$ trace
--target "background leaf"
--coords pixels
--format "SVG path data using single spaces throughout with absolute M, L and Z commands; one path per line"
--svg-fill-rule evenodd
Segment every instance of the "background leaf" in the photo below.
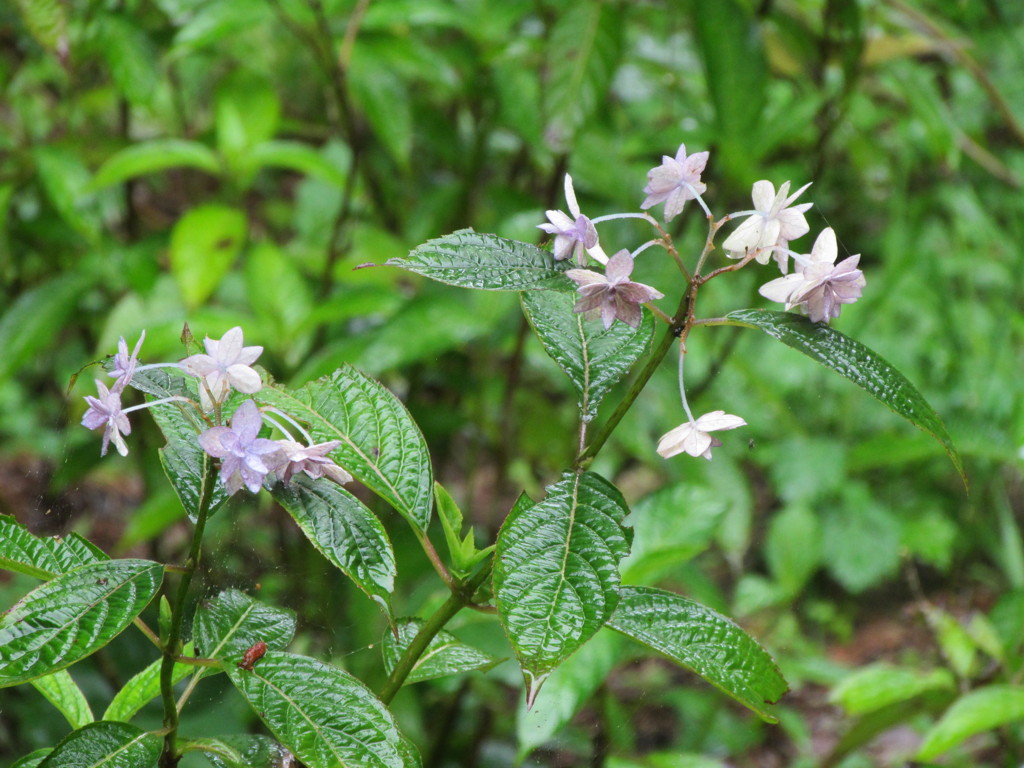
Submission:
M 569 378 L 578 395 L 578 403 L 583 420 L 589 421 L 596 415 L 599 404 L 611 388 L 630 371 L 633 365 L 646 350 L 654 331 L 653 316 L 645 311 L 640 325 L 636 330 L 621 322 L 616 322 L 607 330 L 600 321 L 586 321 L 582 315 L 572 311 L 576 298 L 575 294 L 550 291 L 534 291 L 521 294 L 523 306 L 529 320 L 547 352 Z
M 280 482 L 272 490 L 273 496 L 292 517 L 309 540 L 324 557 L 349 577 L 369 596 L 382 607 L 389 618 L 392 613 L 390 601 L 396 573 L 395 556 L 385 529 L 377 517 L 356 498 L 332 481 L 324 479 L 315 480 L 305 477 L 295 477 L 288 486 Z
M 209 203 L 192 208 L 176 224 L 171 235 L 170 250 L 171 269 L 184 301 L 188 307 L 194 308 L 206 300 L 214 292 L 230 269 L 245 242 L 247 225 L 246 216 L 241 210 L 214 203 Z
M 932 760 L 972 736 L 1024 718 L 1024 688 L 1008 685 L 992 685 L 971 692 L 958 699 L 926 734 L 920 749 L 916 756 L 917 760 Z
M 160 757 L 163 741 L 160 737 L 124 723 L 102 722 L 90 724 L 72 733 L 59 743 L 40 764 L 40 768 L 152 768 Z
M 0 618 L 0 687 L 12 686 L 67 667 L 104 646 L 130 624 L 155 595 L 162 581 L 163 565 L 143 560 L 114 560 L 85 565 L 69 573 L 58 576 L 29 593 Z
M 937 439 L 943 446 L 966 485 L 967 480 L 960 457 L 940 418 L 914 386 L 894 367 L 867 347 L 835 330 L 825 323 L 813 323 L 807 318 L 793 313 L 764 310 L 745 309 L 729 313 L 726 317 L 753 328 L 757 328 L 852 381 L 902 417 Z
M 752 638 L 732 621 L 700 604 L 666 591 L 645 587 L 622 587 L 619 604 L 608 626 L 661 653 L 698 674 L 713 685 L 752 710 L 769 723 L 778 721 L 768 705 L 775 703 L 789 688 L 771 656 Z
M 573 284 L 562 274 L 572 267 L 571 260 L 556 262 L 551 253 L 529 244 L 493 235 L 476 233 L 470 230 L 461 230 L 446 236 L 430 240 L 414 249 L 408 256 L 389 259 L 384 265 L 399 267 L 441 282 L 466 288 L 507 291 L 518 291 L 544 289 L 572 290 Z
M 183 139 L 168 138 L 151 140 L 130 145 L 110 156 L 95 173 L 90 186 L 94 190 L 117 184 L 142 175 L 159 172 L 178 167 L 189 167 L 215 175 L 221 172 L 221 164 L 217 154 L 199 142 Z
M 894 704 L 906 701 L 928 691 L 941 690 L 956 690 L 956 681 L 950 670 L 942 668 L 925 671 L 883 663 L 876 663 L 855 670 L 841 680 L 830 693 L 829 700 L 840 705 L 852 716 L 873 712 Z
M 631 532 L 622 525 L 629 511 L 618 489 L 594 473 L 566 473 L 561 481 L 549 487 L 544 500 L 528 507 L 517 505 L 508 516 L 498 535 L 493 578 L 494 592 L 500 619 L 526 677 L 530 704 L 550 672 L 595 634 L 612 614 L 618 601 L 619 563 L 628 553 Z
M 307 657 L 271 651 L 249 671 L 230 666 L 225 669 L 232 681 L 278 740 L 309 768 L 412 768 L 421 764 L 414 747 L 399 731 L 391 713 L 363 684 L 344 671 Z
M 417 661 L 403 684 L 405 685 L 476 670 L 484 672 L 502 661 L 460 641 L 452 634 L 442 630 L 431 641 L 427 648 Z M 404 652 L 424 623 L 421 619 L 403 619 L 398 622 L 398 639 L 390 630 L 386 631 L 382 640 L 382 653 L 386 671 L 390 675 Z

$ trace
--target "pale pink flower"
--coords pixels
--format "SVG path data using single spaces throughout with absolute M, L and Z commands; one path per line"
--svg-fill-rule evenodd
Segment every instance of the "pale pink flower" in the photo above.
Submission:
M 684 452 L 693 457 L 701 456 L 709 460 L 712 458 L 711 449 L 722 444 L 718 439 L 711 436 L 709 432 L 735 429 L 746 424 L 745 420 L 738 416 L 727 414 L 720 409 L 701 416 L 694 421 L 687 421 L 662 436 L 659 441 L 657 451 L 665 459 Z
M 635 328 L 639 326 L 642 316 L 640 304 L 663 298 L 664 294 L 647 285 L 630 281 L 629 277 L 634 267 L 634 258 L 624 248 L 610 258 L 604 274 L 589 270 L 571 269 L 565 274 L 580 285 L 578 292 L 582 295 L 574 307 L 574 312 L 583 313 L 590 319 L 600 316 L 606 329 L 610 328 L 616 318 Z
M 707 151 L 699 152 L 687 157 L 685 144 L 681 144 L 675 157 L 663 156 L 661 166 L 651 169 L 647 174 L 648 182 L 643 191 L 647 196 L 640 206 L 644 211 L 664 201 L 664 221 L 670 221 L 681 212 L 687 200 L 696 199 L 706 190 L 706 185 L 699 179 L 705 168 L 709 155 Z
M 96 380 L 99 397 L 84 396 L 89 407 L 81 420 L 81 424 L 92 430 L 105 426 L 101 451 L 101 456 L 105 455 L 112 439 L 119 454 L 125 457 L 128 453 L 128 448 L 122 436 L 131 434 L 131 427 L 128 418 L 123 411 L 120 396 L 121 392 L 116 383 L 114 389 L 108 389 L 101 381 Z
M 352 481 L 353 477 L 327 457 L 327 453 L 340 446 L 340 441 L 336 440 L 313 445 L 304 445 L 292 440 L 277 440 L 286 462 L 277 469 L 277 473 L 283 483 L 288 484 L 293 476 L 302 471 L 313 480 L 325 476 L 339 484 L 345 484 Z
M 233 495 L 244 485 L 253 493 L 258 492 L 267 474 L 281 466 L 285 458 L 277 441 L 258 437 L 262 424 L 262 418 L 255 402 L 247 399 L 236 410 L 232 417 L 230 427 L 222 426 L 212 427 L 198 436 L 199 444 L 207 454 L 221 460 L 220 476 L 229 494 Z
M 566 174 L 565 181 L 565 196 L 571 216 L 557 210 L 550 210 L 545 213 L 550 222 L 537 226 L 544 231 L 555 235 L 554 248 L 554 258 L 561 261 L 573 255 L 580 266 L 587 264 L 586 251 L 598 245 L 598 234 L 591 219 L 581 214 L 570 175 Z
M 784 275 L 788 270 L 788 256 L 785 252 L 790 241 L 807 233 L 809 229 L 804 213 L 812 207 L 812 203 L 792 204 L 811 184 L 804 186 L 789 196 L 790 181 L 783 183 L 776 194 L 774 186 L 770 181 L 762 180 L 753 184 L 752 197 L 755 211 L 746 219 L 727 237 L 722 246 L 730 258 L 743 258 L 750 252 L 761 249 L 755 260 L 766 265 L 774 249 L 776 261 Z
M 112 360 L 112 368 L 107 374 L 111 377 L 117 379 L 111 389 L 121 393 L 129 385 L 138 365 L 138 356 L 145 337 L 145 330 L 143 330 L 138 341 L 135 346 L 133 351 L 129 354 L 125 337 L 120 337 L 118 349 Z

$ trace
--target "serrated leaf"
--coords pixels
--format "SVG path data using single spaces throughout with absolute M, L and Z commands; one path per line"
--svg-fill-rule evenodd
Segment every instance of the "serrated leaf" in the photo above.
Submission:
M 571 260 L 556 262 L 552 254 L 533 245 L 490 234 L 482 234 L 467 230 L 460 230 L 443 237 L 430 240 L 410 252 L 408 256 L 389 259 L 384 265 L 399 267 L 440 282 L 467 288 L 506 291 L 516 291 L 550 289 L 571 290 L 574 286 L 563 274 L 572 267 Z
M 91 279 L 82 273 L 61 275 L 46 281 L 23 293 L 7 307 L 0 319 L 0 349 L 4 350 L 0 358 L 0 380 L 6 379 L 40 353 L 47 341 L 56 339 L 68 316 L 76 309 L 79 297 L 91 283 Z
M 1008 685 L 994 685 L 975 690 L 958 699 L 926 734 L 915 760 L 932 760 L 972 736 L 1024 719 L 1024 688 Z
M 618 602 L 619 563 L 629 552 L 631 531 L 622 525 L 629 511 L 619 491 L 599 475 L 566 473 L 561 480 L 547 489 L 546 499 L 531 506 L 516 505 L 506 519 L 498 535 L 493 580 L 497 609 L 503 626 L 523 670 L 530 704 L 549 673 L 594 635 L 611 616 Z
M 86 726 L 73 732 L 63 739 L 40 764 L 40 768 L 155 768 L 162 749 L 163 741 L 160 737 L 124 723 L 99 721 Z
M 263 603 L 237 590 L 230 589 L 221 592 L 214 598 L 202 601 L 197 609 L 193 624 L 193 640 L 198 655 L 235 663 L 239 661 L 246 650 L 259 641 L 265 642 L 270 650 L 284 649 L 291 642 L 297 625 L 294 612 Z
M 689 669 L 769 722 L 778 722 L 768 705 L 775 703 L 789 688 L 771 656 L 751 637 L 735 623 L 705 606 L 673 593 L 646 587 L 622 587 L 619 604 L 608 626 L 655 650 Z
M 32 591 L 0 618 L 0 687 L 12 686 L 67 667 L 104 646 L 130 624 L 155 595 L 163 579 L 163 565 L 143 560 L 113 560 L 85 565 L 55 578 Z
M 344 188 L 347 176 L 346 169 L 340 168 L 317 150 L 301 142 L 284 140 L 272 140 L 260 143 L 250 149 L 244 159 L 254 168 L 268 166 L 287 169 L 318 179 L 340 188 Z
M 547 135 L 559 148 L 571 141 L 578 128 L 586 122 L 605 101 L 621 56 L 624 21 L 621 8 L 611 3 L 593 1 L 572 4 L 558 19 L 551 29 L 547 44 L 547 80 L 545 90 L 545 113 L 548 126 Z
M 586 422 L 596 416 L 599 404 L 612 387 L 626 374 L 645 351 L 654 332 L 653 316 L 645 311 L 641 324 L 635 329 L 622 322 L 616 322 L 607 330 L 600 321 L 586 321 L 581 314 L 572 312 L 576 295 L 552 291 L 522 293 L 522 303 L 528 319 L 548 354 L 568 376 L 577 393 L 581 416 Z
M 267 736 L 246 734 L 225 736 L 214 738 L 201 738 L 181 740 L 180 744 L 183 751 L 202 751 L 215 768 L 281 768 L 288 765 L 289 752 Z
M 255 397 L 261 402 L 279 407 L 293 417 L 308 424 L 310 432 L 319 443 L 338 439 L 342 444 L 330 454 L 334 460 L 361 482 L 387 501 L 420 533 L 425 532 L 432 514 L 432 479 L 429 455 L 424 438 L 410 415 L 398 398 L 380 384 L 350 366 L 344 366 L 331 374 L 292 391 L 265 386 Z
M 207 203 L 191 209 L 177 222 L 171 234 L 170 251 L 170 262 L 171 270 L 185 304 L 192 309 L 199 306 L 214 292 L 228 272 L 245 242 L 247 226 L 246 214 L 240 210 L 219 204 Z
M 792 313 L 766 310 L 746 309 L 728 313 L 727 318 L 761 330 L 853 382 L 898 414 L 939 441 L 952 461 L 966 487 L 967 479 L 961 459 L 940 418 L 914 386 L 896 369 L 884 359 L 860 343 L 835 330 L 825 323 L 813 323 L 808 318 Z
M 442 630 L 431 641 L 424 652 L 416 662 L 403 684 L 406 685 L 475 670 L 486 670 L 503 661 L 460 641 L 454 635 Z M 418 619 L 403 619 L 398 622 L 398 638 L 389 630 L 385 632 L 382 642 L 382 652 L 385 667 L 389 676 L 400 659 L 402 654 L 425 623 Z
M 221 172 L 221 163 L 215 152 L 199 142 L 181 139 L 167 138 L 133 144 L 119 151 L 107 159 L 96 172 L 90 186 L 94 190 L 121 183 L 129 179 L 178 167 L 189 167 L 217 175 Z
M 279 652 L 269 652 L 250 672 L 230 665 L 226 670 L 232 681 L 277 739 L 309 768 L 409 768 L 422 765 L 414 746 L 401 734 L 391 713 L 362 683 L 344 671 L 311 658 Z
M 161 694 L 160 679 L 162 659 L 157 659 L 126 682 L 117 693 L 109 705 L 103 716 L 103 721 L 118 721 L 127 722 L 142 708 Z M 176 663 L 173 668 L 172 679 L 174 683 L 181 681 L 197 670 L 196 666 L 183 663 Z M 194 645 L 190 641 L 182 648 L 182 656 L 194 656 Z
M 46 580 L 86 564 L 108 560 L 108 556 L 92 544 L 74 532 L 66 537 L 36 537 L 11 516 L 0 515 L 0 568 L 13 571 Z
M 888 706 L 914 698 L 927 691 L 940 690 L 955 690 L 956 681 L 951 672 L 943 668 L 925 671 L 917 669 L 895 667 L 889 664 L 879 663 L 856 669 L 830 691 L 829 701 L 841 705 L 850 715 L 858 715 L 876 711 Z
M 390 600 L 396 573 L 395 556 L 387 533 L 378 518 L 354 496 L 330 480 L 315 480 L 305 477 L 295 477 L 289 485 L 277 484 L 272 490 L 273 496 L 292 517 L 309 540 L 323 556 L 355 582 L 357 586 L 381 606 L 388 617 L 392 615 Z
M 66 670 L 61 670 L 52 674 L 34 679 L 30 682 L 43 696 L 61 712 L 73 729 L 81 728 L 95 719 L 90 707 L 81 690 Z

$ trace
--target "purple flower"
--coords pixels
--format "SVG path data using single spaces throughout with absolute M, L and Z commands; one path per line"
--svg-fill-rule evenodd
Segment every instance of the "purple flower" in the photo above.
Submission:
M 647 196 L 641 205 L 642 210 L 646 210 L 660 203 L 665 202 L 664 217 L 666 222 L 670 221 L 683 210 L 686 200 L 697 199 L 706 189 L 706 185 L 700 181 L 700 176 L 705 168 L 709 155 L 707 151 L 699 152 L 687 157 L 685 144 L 681 144 L 675 157 L 663 156 L 661 166 L 652 169 L 647 173 L 648 182 L 644 189 Z
M 842 305 L 854 303 L 861 295 L 866 282 L 862 271 L 858 269 L 859 254 L 850 257 L 835 265 L 838 251 L 835 233 L 830 227 L 820 233 L 805 264 L 796 272 L 771 281 L 760 288 L 759 292 L 770 300 L 784 303 L 787 310 L 797 307 L 804 309 L 811 320 L 815 322 L 827 321 L 840 315 Z
M 684 452 L 693 457 L 701 456 L 709 460 L 712 458 L 711 449 L 723 443 L 709 434 L 713 431 L 729 430 L 746 425 L 745 420 L 738 416 L 727 414 L 720 409 L 703 415 L 693 421 L 686 422 L 662 436 L 656 451 L 665 459 Z
M 187 373 L 201 379 L 203 384 L 199 389 L 204 408 L 210 410 L 214 403 L 223 402 L 231 387 L 245 394 L 253 394 L 263 387 L 258 373 L 250 367 L 264 350 L 262 346 L 243 346 L 243 333 L 241 327 L 234 327 L 225 333 L 219 341 L 206 337 L 204 343 L 207 353 L 193 355 L 181 361 L 180 366 Z
M 112 389 L 121 393 L 129 385 L 138 365 L 138 355 L 145 338 L 145 330 L 143 330 L 138 341 L 130 355 L 124 337 L 119 337 L 118 352 L 114 355 L 112 368 L 108 375 L 116 380 Z
M 105 426 L 101 451 L 101 456 L 105 455 L 112 439 L 120 455 L 124 456 L 128 455 L 128 448 L 121 435 L 131 434 L 130 422 L 122 410 L 120 391 L 117 384 L 110 391 L 101 381 L 96 380 L 99 397 L 84 396 L 89 406 L 80 423 L 92 430 Z
M 327 477 L 341 485 L 353 481 L 351 475 L 325 455 L 339 446 L 341 441 L 332 441 L 308 446 L 291 440 L 281 440 L 276 442 L 284 457 L 284 462 L 276 471 L 283 483 L 288 484 L 293 476 L 301 472 L 314 479 Z
M 567 270 L 566 275 L 579 284 L 578 292 L 582 295 L 574 307 L 574 312 L 583 313 L 589 319 L 600 316 L 606 329 L 610 328 L 616 318 L 635 328 L 639 325 L 642 316 L 640 304 L 663 298 L 664 294 L 647 285 L 630 281 L 629 277 L 634 267 L 634 259 L 627 250 L 623 249 L 610 258 L 604 274 L 588 270 L 577 269 Z
M 266 475 L 278 468 L 285 459 L 279 444 L 273 440 L 257 437 L 263 421 L 255 401 L 246 400 L 237 409 L 232 417 L 230 427 L 218 426 L 207 430 L 199 436 L 200 446 L 211 456 L 221 459 L 220 475 L 230 496 L 244 485 L 253 493 L 258 492 Z
M 581 213 L 574 191 L 571 177 L 567 174 L 565 178 L 565 195 L 572 218 L 561 211 L 551 210 L 545 212 L 550 223 L 538 225 L 543 231 L 555 235 L 554 248 L 554 258 L 561 261 L 573 255 L 580 266 L 587 265 L 586 250 L 596 247 L 598 243 L 598 234 L 592 221 Z
M 788 256 L 785 252 L 790 241 L 807 233 L 809 229 L 804 213 L 812 207 L 812 203 L 793 205 L 794 201 L 808 188 L 808 184 L 796 191 L 793 195 L 789 195 L 790 181 L 783 183 L 776 194 L 774 186 L 770 181 L 762 180 L 753 184 L 752 195 L 755 210 L 721 245 L 730 258 L 744 258 L 746 254 L 757 249 L 764 249 L 755 257 L 759 263 L 766 264 L 775 248 L 775 257 L 784 275 L 788 270 Z

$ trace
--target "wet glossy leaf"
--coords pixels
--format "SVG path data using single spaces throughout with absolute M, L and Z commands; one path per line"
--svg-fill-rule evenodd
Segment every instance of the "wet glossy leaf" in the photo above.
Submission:
M 628 554 L 631 532 L 622 525 L 629 511 L 618 489 L 594 473 L 566 473 L 560 481 L 548 488 L 545 500 L 532 505 L 516 504 L 498 534 L 493 583 L 499 616 L 526 678 L 530 703 L 551 671 L 591 638 L 613 613 L 618 602 L 619 562 Z
M 629 372 L 633 365 L 645 351 L 652 337 L 654 327 L 652 314 L 645 312 L 639 328 L 634 329 L 624 323 L 616 322 L 607 331 L 600 321 L 586 321 L 582 315 L 572 312 L 576 295 L 552 291 L 535 291 L 522 293 L 522 301 L 527 317 L 547 352 L 567 375 L 577 393 L 579 407 L 583 418 L 588 421 L 596 416 L 598 407 L 603 398 L 618 381 Z
M 405 680 L 405 685 L 475 670 L 486 670 L 503 661 L 460 641 L 450 633 L 442 630 L 434 637 Z M 390 630 L 386 630 L 381 644 L 385 667 L 389 676 L 404 652 L 424 623 L 421 619 L 403 619 L 398 622 L 398 639 Z
M 90 707 L 81 690 L 65 669 L 52 674 L 34 679 L 30 682 L 43 696 L 61 712 L 72 728 L 77 729 L 95 720 Z
M 54 749 L 40 764 L 40 768 L 155 768 L 160 756 L 163 742 L 160 737 L 124 723 L 102 722 L 93 723 L 73 732 L 59 743 Z
M 108 556 L 88 541 L 75 533 L 63 537 L 36 537 L 11 516 L 0 515 L 0 568 L 46 580 L 86 564 L 108 560 Z
M 390 600 L 396 573 L 395 557 L 388 535 L 378 518 L 354 496 L 330 480 L 295 477 L 289 485 L 278 484 L 273 489 L 273 496 L 292 517 L 309 540 L 324 557 L 349 577 L 390 616 L 391 612 Z
M 835 330 L 825 323 L 813 323 L 807 318 L 793 313 L 764 310 L 745 309 L 728 313 L 728 318 L 753 328 L 757 328 L 831 369 L 853 382 L 898 414 L 940 441 L 966 485 L 967 480 L 960 457 L 940 418 L 914 386 L 894 367 L 867 347 Z
M 157 659 L 126 682 L 116 694 L 102 717 L 103 721 L 128 721 L 148 703 L 160 696 L 160 673 L 163 659 Z M 184 679 L 199 668 L 190 664 L 176 663 L 173 668 L 172 679 L 176 683 Z M 194 645 L 190 642 L 183 645 L 182 656 L 194 656 Z
M 157 592 L 163 577 L 163 565 L 143 560 L 114 560 L 85 565 L 73 571 L 56 577 L 32 591 L 0 618 L 0 688 L 15 685 L 67 667 L 104 646 L 130 624 Z
M 1024 719 L 1024 688 L 1008 685 L 993 685 L 972 691 L 956 701 L 927 733 L 916 757 L 917 760 L 930 761 L 961 743 L 972 736 Z
M 283 768 L 288 765 L 289 752 L 267 736 L 246 734 L 225 736 L 214 738 L 202 738 L 182 740 L 181 744 L 183 751 L 201 751 L 215 768 Z
M 363 684 L 344 671 L 311 658 L 279 652 L 269 652 L 250 672 L 231 665 L 226 668 L 229 677 L 277 739 L 309 768 L 411 768 L 421 765 L 416 749 L 399 731 L 391 713 Z
M 309 383 L 294 391 L 266 387 L 256 396 L 259 401 L 276 406 L 308 425 L 311 433 L 318 442 L 340 440 L 341 444 L 330 456 L 361 482 L 387 501 L 420 532 L 425 531 L 432 513 L 432 479 L 429 455 L 423 436 L 402 403 L 380 384 L 350 366 L 344 366 L 330 375 Z
M 546 289 L 572 290 L 575 285 L 562 274 L 573 266 L 569 261 L 556 262 L 551 253 L 529 244 L 489 234 L 482 234 L 467 230 L 461 230 L 446 236 L 431 240 L 413 250 L 408 256 L 389 259 L 384 265 L 399 267 L 441 282 L 462 287 L 490 290 L 515 291 Z
M 230 269 L 245 242 L 247 227 L 246 215 L 240 210 L 219 204 L 208 203 L 191 209 L 177 222 L 171 234 L 170 251 L 170 267 L 182 297 L 188 307 L 194 308 L 203 303 L 214 292 Z
M 622 587 L 620 594 L 620 602 L 608 626 L 661 653 L 699 675 L 714 686 L 752 710 L 767 722 L 778 722 L 769 705 L 777 701 L 789 689 L 773 659 L 759 644 L 734 622 L 702 605 L 673 593 L 646 587 Z
M 98 189 L 120 183 L 139 176 L 179 167 L 189 167 L 215 175 L 220 174 L 221 166 L 219 158 L 211 149 L 196 141 L 169 138 L 151 140 L 130 145 L 109 157 L 97 171 L 91 182 L 91 188 Z
M 290 643 L 295 633 L 296 623 L 294 612 L 263 603 L 237 590 L 230 589 L 221 592 L 215 597 L 201 602 L 196 612 L 193 625 L 193 641 L 196 647 L 196 653 L 202 657 L 219 659 L 236 664 L 248 648 L 260 641 L 265 642 L 270 650 L 281 650 Z

